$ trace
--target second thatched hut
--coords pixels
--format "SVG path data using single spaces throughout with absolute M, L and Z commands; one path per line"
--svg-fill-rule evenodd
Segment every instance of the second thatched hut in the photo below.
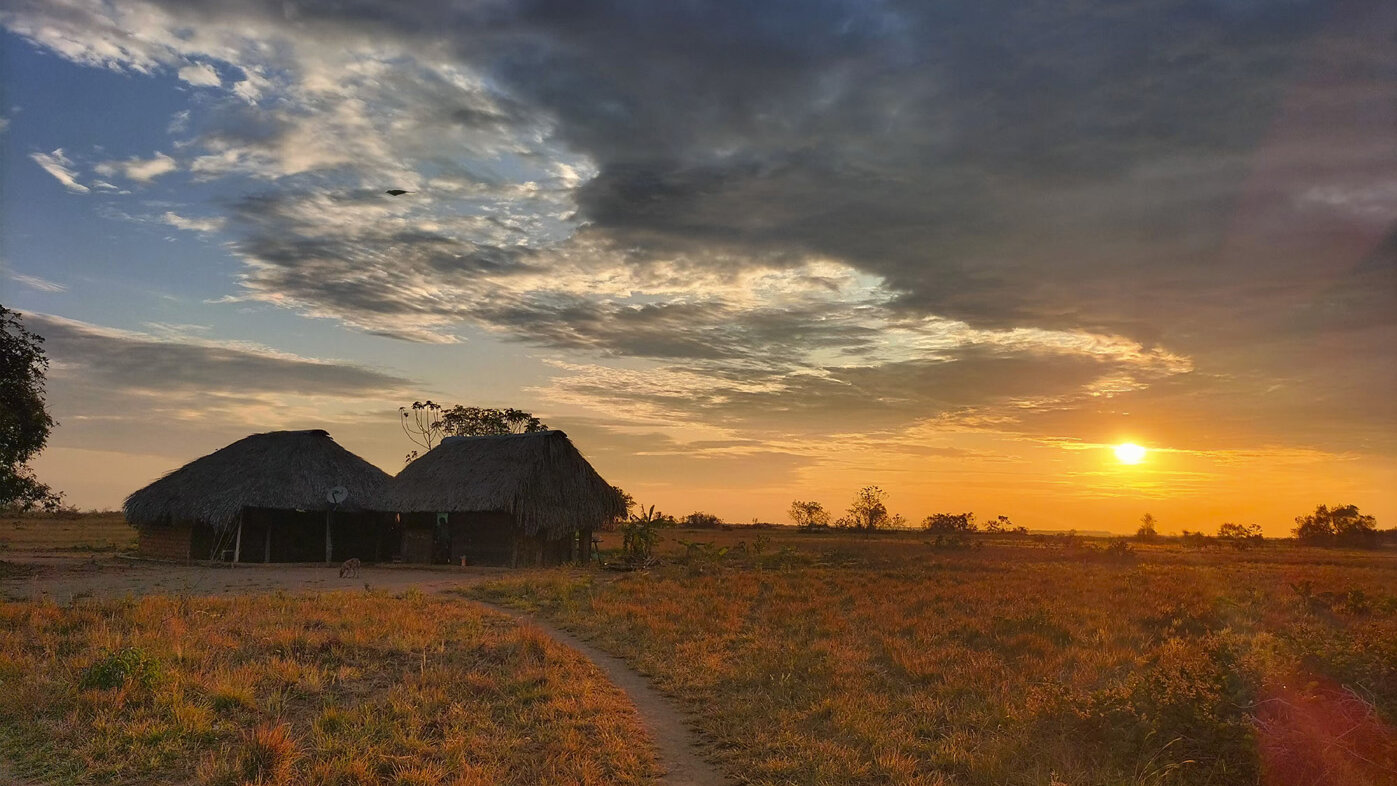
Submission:
M 587 556 L 592 533 L 625 512 L 623 497 L 598 474 L 561 430 L 477 437 L 450 437 L 403 469 L 392 482 L 389 496 L 403 523 L 402 555 L 409 562 L 512 566 L 559 563 Z

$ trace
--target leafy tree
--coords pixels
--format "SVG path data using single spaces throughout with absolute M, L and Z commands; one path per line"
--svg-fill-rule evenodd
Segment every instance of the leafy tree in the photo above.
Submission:
M 794 500 L 792 503 L 788 513 L 797 526 L 807 529 L 824 528 L 830 526 L 830 515 L 819 502 Z
M 1313 514 L 1296 518 L 1296 527 L 1293 531 L 1299 541 L 1310 543 L 1339 543 L 1351 545 L 1374 545 L 1377 539 L 1376 520 L 1374 516 L 1361 514 L 1355 504 L 1331 507 L 1319 505 Z
M 459 406 L 443 411 L 441 420 L 446 434 L 452 436 L 479 436 L 529 433 L 547 430 L 547 426 L 538 418 L 530 413 L 514 408 L 497 409 Z
M 61 506 L 62 496 L 36 479 L 27 463 L 42 450 L 55 423 L 47 412 L 44 385 L 49 362 L 42 348 L 43 338 L 28 331 L 22 324 L 19 313 L 0 306 L 0 506 L 29 510 L 35 507 L 54 510 Z
M 974 513 L 955 514 L 939 513 L 926 517 L 921 524 L 927 531 L 942 533 L 967 533 L 977 531 Z
M 1241 551 L 1247 549 L 1254 545 L 1259 545 L 1263 543 L 1264 539 L 1260 525 L 1254 523 L 1245 525 L 1227 522 L 1220 525 L 1217 536 L 1219 540 L 1230 544 Z
M 868 531 L 891 526 L 895 520 L 889 514 L 884 501 L 888 494 L 877 486 L 868 486 L 859 490 L 847 511 L 847 516 L 838 522 L 842 526 Z
M 458 405 L 448 408 L 428 400 L 415 402 L 409 407 L 400 407 L 400 424 L 409 438 L 423 450 L 429 451 L 446 436 L 484 436 L 534 432 L 546 430 L 547 426 L 531 413 L 512 408 L 498 409 L 462 406 Z M 418 449 L 406 454 L 406 461 L 410 463 L 420 455 Z
M 1157 528 L 1157 520 L 1148 512 L 1139 519 L 1141 523 L 1136 534 L 1136 538 L 1142 540 L 1153 540 L 1158 537 Z

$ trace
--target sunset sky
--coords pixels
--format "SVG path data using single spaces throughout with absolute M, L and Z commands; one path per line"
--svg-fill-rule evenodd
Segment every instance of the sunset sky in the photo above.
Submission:
M 860 485 L 878 484 L 907 519 L 962 510 L 1038 528 L 1132 531 L 1147 510 L 1166 532 L 1253 521 L 1278 536 L 1318 503 L 1354 503 L 1389 528 L 1397 517 L 1397 3 L 1228 0 L 1051 3 L 959 2 L 345 2 L 8 0 L 0 9 L 0 300 L 47 340 L 50 411 L 61 423 L 34 469 L 79 507 L 109 507 L 166 471 L 255 431 L 315 427 L 392 473 L 410 448 L 395 409 L 416 399 L 528 409 L 567 433 L 607 479 L 668 512 L 780 521 L 795 497 L 842 510 Z M 1112 448 L 1129 441 L 1148 449 L 1141 464 L 1122 464 Z

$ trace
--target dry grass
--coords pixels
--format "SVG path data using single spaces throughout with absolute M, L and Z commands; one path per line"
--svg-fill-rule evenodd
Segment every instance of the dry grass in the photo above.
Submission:
M 535 609 L 625 658 L 696 712 L 729 771 L 758 784 L 1070 784 L 1397 783 L 1397 563 L 1389 555 L 1279 547 L 1257 553 L 1189 552 L 1164 544 L 1113 556 L 1106 551 L 1004 539 L 982 548 L 936 549 L 922 533 L 889 537 L 805 536 L 787 532 L 678 532 L 668 533 L 669 564 L 649 573 L 532 572 L 490 584 L 480 591 L 495 600 Z M 684 546 L 679 539 L 713 544 Z
M 134 551 L 137 538 L 136 530 L 128 524 L 120 512 L 105 512 L 67 515 L 7 515 L 0 518 L 0 558 L 9 552 L 60 551 L 122 552 Z
M 596 668 L 537 632 L 476 608 L 411 592 L 402 597 L 360 593 L 296 597 L 278 595 L 219 598 L 158 597 L 63 607 L 48 603 L 0 604 L 0 742 L 22 775 L 54 783 L 343 784 L 616 784 L 652 782 L 655 768 L 651 749 L 628 702 Z

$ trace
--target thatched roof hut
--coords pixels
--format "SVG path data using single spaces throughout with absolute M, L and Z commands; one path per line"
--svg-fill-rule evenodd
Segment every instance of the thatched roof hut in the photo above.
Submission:
M 244 508 L 310 511 L 326 511 L 332 507 L 326 495 L 333 487 L 344 487 L 349 495 L 333 509 L 346 512 L 393 510 L 386 506 L 385 492 L 391 479 L 388 474 L 337 444 L 325 430 L 280 431 L 251 435 L 173 471 L 129 496 L 123 506 L 127 520 L 136 526 L 181 521 L 198 522 L 220 530 L 229 528 Z
M 393 480 L 389 496 L 395 510 L 402 513 L 508 512 L 524 536 L 558 539 L 581 530 L 595 530 L 626 512 L 619 493 L 599 475 L 562 431 L 551 430 L 521 434 L 473 437 L 450 437 L 403 469 Z

